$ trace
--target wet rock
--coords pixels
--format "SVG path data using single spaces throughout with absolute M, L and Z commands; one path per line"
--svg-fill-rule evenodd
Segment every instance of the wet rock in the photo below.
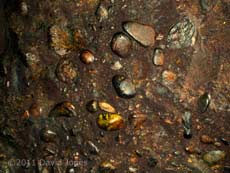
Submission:
M 164 72 L 163 70 L 162 77 L 163 83 L 169 85 L 167 84 L 171 84 L 175 82 L 177 78 L 176 74 L 173 72 L 166 70 Z
M 164 54 L 162 49 L 156 48 L 154 51 L 153 62 L 155 65 L 160 66 L 164 64 Z
M 155 31 L 153 27 L 149 25 L 139 23 L 135 22 L 127 22 L 123 24 L 123 27 L 125 31 L 137 41 L 144 46 L 148 47 L 149 46 L 154 46 L 155 42 Z
M 99 114 L 98 118 L 97 119 L 97 123 L 100 128 L 107 131 L 111 131 L 118 130 L 122 128 L 123 128 L 124 124 L 124 120 L 122 116 L 118 114 L 113 114 L 108 113 L 104 114 Z
M 57 144 L 51 143 L 47 143 L 43 145 L 43 151 L 45 152 L 41 153 L 45 155 L 43 156 L 52 156 L 57 154 L 58 153 L 58 149 L 56 145 Z
M 91 141 L 88 141 L 88 146 L 90 153 L 94 154 L 98 154 L 100 151 L 96 145 Z
M 203 156 L 203 160 L 209 164 L 210 165 L 212 165 L 224 159 L 226 154 L 225 153 L 225 152 L 218 150 L 213 150 L 215 151 L 211 151 L 207 153 Z
M 148 166 L 151 167 L 155 167 L 156 166 L 158 162 L 156 158 L 152 156 L 148 159 Z
M 100 172 L 98 173 L 115 173 L 116 167 L 114 166 L 109 162 L 103 162 L 99 167 L 98 171 Z
M 21 14 L 22 16 L 26 16 L 28 13 L 28 6 L 26 2 L 24 1 L 23 0 L 20 4 L 20 8 Z
M 81 61 L 85 64 L 90 64 L 94 62 L 95 58 L 92 52 L 88 50 L 85 50 L 81 52 L 80 57 Z
M 112 51 L 118 55 L 119 56 L 123 58 L 124 58 L 128 56 L 132 47 L 132 43 L 129 37 L 122 33 L 116 33 L 113 37 L 112 42 L 111 40 L 111 45 Z
M 182 117 L 183 126 L 184 130 L 184 137 L 188 139 L 192 137 L 192 126 L 191 113 L 189 112 L 185 112 Z
M 108 103 L 106 102 L 101 101 L 100 103 L 99 101 L 99 105 L 100 109 L 109 113 L 115 113 L 116 112 L 115 108 Z
M 202 113 L 206 112 L 210 104 L 211 100 L 211 95 L 208 93 L 204 93 L 203 96 L 202 94 L 198 100 L 198 110 L 201 114 Z
M 131 114 L 128 119 L 129 119 L 130 124 L 136 129 L 140 128 L 140 127 L 147 119 L 147 115 L 145 114 L 137 113 L 133 113 L 135 114 Z
M 188 17 L 184 17 L 183 20 L 174 25 L 171 29 L 168 35 L 167 40 L 167 45 L 169 48 L 176 49 L 186 48 L 194 45 L 196 40 L 196 29 L 194 24 Z
M 46 142 L 54 142 L 56 140 L 57 134 L 55 132 L 48 128 L 43 128 L 41 131 L 41 139 Z
M 210 144 L 214 142 L 214 139 L 206 135 L 202 135 L 200 138 L 201 142 L 206 144 Z
M 58 64 L 56 70 L 56 75 L 59 80 L 65 83 L 72 83 L 76 82 L 79 77 L 79 73 L 77 68 L 75 64 L 70 61 L 65 59 L 66 60 L 61 60 Z
M 104 5 L 100 4 L 97 9 L 96 11 L 96 15 L 100 23 L 101 22 L 105 20 L 108 19 L 109 14 L 107 8 L 104 7 Z
M 98 102 L 96 100 L 92 100 L 90 101 L 86 104 L 86 108 L 89 112 L 94 113 L 98 111 Z
M 115 90 L 120 97 L 125 98 L 129 98 L 127 99 L 135 97 L 136 93 L 136 88 L 132 81 L 123 75 L 115 75 L 112 80 L 113 85 L 115 89 Z
M 76 116 L 75 106 L 71 103 L 66 101 L 61 103 L 60 103 L 55 106 L 51 111 L 49 115 L 50 116 L 58 117 L 59 116 L 71 117 Z

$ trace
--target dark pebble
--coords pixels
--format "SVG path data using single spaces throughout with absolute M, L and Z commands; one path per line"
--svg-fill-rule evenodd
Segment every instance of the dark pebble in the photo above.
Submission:
M 49 115 L 49 116 L 53 116 L 55 117 L 60 116 L 71 117 L 76 116 L 75 106 L 72 103 L 68 102 L 62 102 L 58 104 L 51 110 L 51 111 Z
M 220 140 L 224 145 L 228 146 L 229 145 L 229 141 L 225 138 L 221 137 Z
M 43 128 L 41 131 L 41 139 L 46 142 L 51 142 L 55 141 L 55 140 L 57 136 L 57 134 L 55 132 L 48 128 Z
M 156 166 L 158 162 L 156 158 L 152 156 L 152 158 L 151 156 L 148 160 L 148 166 L 153 167 L 155 167 Z
M 86 108 L 89 112 L 94 113 L 98 111 L 98 102 L 96 100 L 92 100 L 90 101 L 86 104 Z
M 135 86 L 131 80 L 127 78 L 123 75 L 115 75 L 112 80 L 113 85 L 118 95 L 123 98 L 127 98 L 127 99 L 135 97 L 136 93 L 136 89 Z
M 192 136 L 192 126 L 191 113 L 189 112 L 185 112 L 183 116 L 182 117 L 183 126 L 184 130 L 184 136 L 186 139 L 190 139 Z
M 122 33 L 118 33 L 114 35 L 112 40 L 111 43 L 111 47 L 114 53 L 115 53 L 119 56 L 123 58 L 129 55 L 131 47 L 132 47 L 132 43 L 129 37 Z
M 198 100 L 198 104 L 197 102 L 198 106 L 198 110 L 201 114 L 202 113 L 206 112 L 209 106 L 211 101 L 211 97 L 209 93 L 204 93 L 203 96 L 202 94 Z

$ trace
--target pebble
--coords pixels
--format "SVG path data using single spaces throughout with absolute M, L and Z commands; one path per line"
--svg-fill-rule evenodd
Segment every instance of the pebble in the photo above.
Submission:
M 184 130 L 184 137 L 188 139 L 192 137 L 192 126 L 191 113 L 189 112 L 185 112 L 182 117 L 183 126 Z
M 202 10 L 205 11 L 209 11 L 211 8 L 212 4 L 212 0 L 200 0 L 200 5 Z
M 147 120 L 147 115 L 145 114 L 137 113 L 133 113 L 135 114 L 131 114 L 128 118 L 130 123 L 135 129 L 139 129 L 142 124 Z
M 112 41 L 111 42 L 111 48 L 114 53 L 123 58 L 127 57 L 130 53 L 130 51 L 132 47 L 132 43 L 129 37 L 127 36 L 123 33 L 116 33 L 113 37 Z
M 55 132 L 48 128 L 43 128 L 41 131 L 41 139 L 46 142 L 54 142 L 57 136 L 57 134 Z
M 20 4 L 20 8 L 21 14 L 22 16 L 26 16 L 28 13 L 28 6 L 26 2 L 24 1 L 23 0 Z
M 206 92 L 205 94 L 204 92 L 203 96 L 202 94 L 198 100 L 198 110 L 201 114 L 202 113 L 206 112 L 210 104 L 211 100 L 211 95 L 210 94 Z
M 85 64 L 92 64 L 94 62 L 95 58 L 92 52 L 88 50 L 85 50 L 81 52 L 80 57 L 81 61 Z
M 111 67 L 112 70 L 119 70 L 123 67 L 122 66 L 119 61 L 116 61 Z
M 94 113 L 98 111 L 98 102 L 95 100 L 91 100 L 86 104 L 86 108 L 89 112 Z
M 107 9 L 101 4 L 100 4 L 97 9 L 96 14 L 96 15 L 98 18 L 99 22 L 103 22 L 101 21 L 108 19 L 109 14 Z
M 112 80 L 113 85 L 115 89 L 115 90 L 119 96 L 123 98 L 127 98 L 127 99 L 135 97 L 136 93 L 136 88 L 132 81 L 125 76 L 123 75 L 115 75 Z
M 100 109 L 109 113 L 115 113 L 116 111 L 116 109 L 108 103 L 106 102 L 101 101 L 100 103 L 99 101 L 99 105 Z
M 62 102 L 56 105 L 55 106 L 51 111 L 49 114 L 49 116 L 53 116 L 55 117 L 60 116 L 71 117 L 76 116 L 76 113 L 75 106 L 71 103 L 67 101 L 63 102 Z
M 112 163 L 105 161 L 107 162 L 103 162 L 99 167 L 99 173 L 115 173 L 116 168 L 113 164 L 112 166 Z
M 122 116 L 118 114 L 102 113 L 104 114 L 99 114 L 98 118 L 97 119 L 97 123 L 100 128 L 107 131 L 111 131 L 118 130 L 122 128 L 123 128 L 124 124 L 124 120 Z
M 166 70 L 164 71 L 163 71 L 162 75 L 163 83 L 166 84 L 171 84 L 175 82 L 177 78 L 176 74 L 173 72 Z
M 77 68 L 75 64 L 70 61 L 66 59 L 62 59 L 58 64 L 56 70 L 56 75 L 59 80 L 65 83 L 72 83 L 76 82 L 79 77 L 79 73 Z
M 167 39 L 167 47 L 174 49 L 177 49 L 186 48 L 195 44 L 196 38 L 196 30 L 195 26 L 191 20 L 187 17 L 184 17 L 181 21 L 174 25 L 169 32 Z
M 155 31 L 153 27 L 149 25 L 139 23 L 135 22 L 127 22 L 123 24 L 123 26 L 124 30 L 138 42 L 142 45 L 146 47 L 153 46 L 154 46 L 155 42 Z
M 204 153 L 203 160 L 209 164 L 210 165 L 212 165 L 218 162 L 219 162 L 219 161 L 224 159 L 226 154 L 224 153 L 226 152 L 218 150 L 214 150 L 209 152 L 205 154 Z
M 155 65 L 160 66 L 164 64 L 164 54 L 162 49 L 158 48 L 157 47 L 154 51 L 153 62 Z
M 202 135 L 200 138 L 201 142 L 206 144 L 210 144 L 214 142 L 214 139 L 207 135 Z
M 229 144 L 229 142 L 226 138 L 222 137 L 221 136 L 220 140 L 224 145 L 228 146 Z

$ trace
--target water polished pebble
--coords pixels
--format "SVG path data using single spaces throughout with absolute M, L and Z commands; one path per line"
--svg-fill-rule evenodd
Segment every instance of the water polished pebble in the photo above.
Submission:
M 41 139 L 46 142 L 54 142 L 57 136 L 57 134 L 52 130 L 48 128 L 43 128 L 41 131 Z
M 86 108 L 89 112 L 94 113 L 98 111 L 98 102 L 95 100 L 91 100 L 86 104 Z
M 208 108 L 211 101 L 211 95 L 208 93 L 204 93 L 203 96 L 202 94 L 198 100 L 198 110 L 201 114 L 202 113 L 206 112 Z
M 171 29 L 168 35 L 167 40 L 167 46 L 170 48 L 175 49 L 186 48 L 195 44 L 196 36 L 196 30 L 195 26 L 191 20 L 187 17 L 184 17 L 183 20 L 174 25 Z
M 155 42 L 155 31 L 153 27 L 149 25 L 139 23 L 135 22 L 127 22 L 123 24 L 123 27 L 125 31 L 137 41 L 144 46 L 148 47 L 149 46 L 154 46 Z
M 121 129 L 124 125 L 124 120 L 122 116 L 118 114 L 102 113 L 104 114 L 99 114 L 98 118 L 97 119 L 97 123 L 100 128 L 107 131 L 112 131 Z
M 118 95 L 123 98 L 131 98 L 135 97 L 136 93 L 136 88 L 132 81 L 123 75 L 115 75 L 112 80 L 113 85 Z
M 56 75 L 59 80 L 66 83 L 71 83 L 76 82 L 79 76 L 78 70 L 75 64 L 74 65 L 71 61 L 67 60 L 61 60 L 57 66 L 56 71 Z
M 215 164 L 216 163 L 225 158 L 226 155 L 224 151 L 216 150 L 214 150 L 209 152 L 205 154 L 204 153 L 203 159 L 204 161 L 211 165 Z
M 106 102 L 101 101 L 100 103 L 99 101 L 99 105 L 100 109 L 109 113 L 115 113 L 116 111 L 116 109 L 108 103 Z
M 184 130 L 184 137 L 188 139 L 192 137 L 192 126 L 191 113 L 189 112 L 185 112 L 182 117 L 183 126 Z
M 164 54 L 162 49 L 158 48 L 157 47 L 154 51 L 153 62 L 155 65 L 160 66 L 164 64 Z
M 85 64 L 90 64 L 94 62 L 95 58 L 92 52 L 88 50 L 85 50 L 81 52 L 80 57 L 81 61 Z
M 63 102 L 56 105 L 51 111 L 49 115 L 50 116 L 56 116 L 54 117 L 60 116 L 71 117 L 76 116 L 75 106 L 71 103 L 66 101 L 67 102 Z
M 132 43 L 129 37 L 122 33 L 118 33 L 114 35 L 112 40 L 111 43 L 111 47 L 114 53 L 116 53 L 118 56 L 123 57 L 123 58 L 128 56 L 130 52 L 131 46 L 132 48 Z

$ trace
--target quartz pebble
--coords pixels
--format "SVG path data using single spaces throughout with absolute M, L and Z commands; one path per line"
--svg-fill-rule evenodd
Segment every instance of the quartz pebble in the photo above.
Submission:
M 108 103 L 106 102 L 101 101 L 100 103 L 99 101 L 99 105 L 100 109 L 109 113 L 115 113 L 116 112 L 115 108 Z
M 123 58 L 128 56 L 130 52 L 131 46 L 132 48 L 132 43 L 129 37 L 122 33 L 116 33 L 113 37 L 112 41 L 111 42 L 111 47 L 114 53 L 115 53 L 119 56 Z
M 142 45 L 146 47 L 150 46 L 154 46 L 155 42 L 155 31 L 153 27 L 149 25 L 139 23 L 135 22 L 127 22 L 123 24 L 123 26 L 124 30 L 138 42 Z

